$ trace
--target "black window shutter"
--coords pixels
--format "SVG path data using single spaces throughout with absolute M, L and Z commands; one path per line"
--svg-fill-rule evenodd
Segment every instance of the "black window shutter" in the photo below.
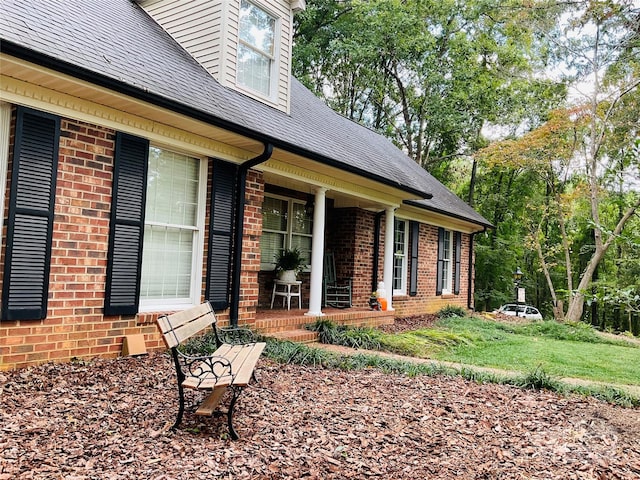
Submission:
M 56 116 L 18 106 L 17 111 L 14 150 L 8 220 L 2 302 L 2 320 L 46 319 L 49 280 L 51 245 L 53 229 L 55 195 L 60 133 L 60 119 Z
M 442 274 L 443 276 L 444 256 L 444 228 L 440 227 L 438 229 L 438 240 L 437 263 L 437 268 L 436 291 L 436 295 L 442 295 L 443 283 Z
M 140 289 L 140 278 L 144 229 L 144 219 L 149 149 L 149 142 L 145 139 L 118 132 L 116 136 L 112 201 L 108 258 L 104 315 L 132 315 L 138 312 Z
M 410 221 L 411 237 L 411 262 L 410 279 L 409 296 L 417 296 L 418 271 L 418 256 L 419 234 L 419 223 L 415 221 Z
M 229 307 L 229 291 L 230 285 L 232 244 L 234 209 L 235 187 L 237 172 L 237 166 L 231 163 L 215 159 L 213 163 L 213 177 L 209 234 L 206 286 L 205 296 L 215 310 L 223 310 Z
M 460 293 L 461 265 L 461 232 L 454 232 L 455 250 L 455 269 L 454 290 L 454 294 L 458 295 Z

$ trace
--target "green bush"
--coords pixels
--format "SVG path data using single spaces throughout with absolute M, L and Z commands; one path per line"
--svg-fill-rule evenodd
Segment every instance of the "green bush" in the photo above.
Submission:
M 464 317 L 468 316 L 468 312 L 463 308 L 459 306 L 447 305 L 438 311 L 436 314 L 439 318 L 447 318 Z
M 342 325 L 337 325 L 331 321 L 323 320 L 318 320 L 307 328 L 317 332 L 321 343 L 337 345 L 370 350 L 379 350 L 381 347 L 381 339 L 383 335 L 380 331 L 367 327 L 350 327 Z

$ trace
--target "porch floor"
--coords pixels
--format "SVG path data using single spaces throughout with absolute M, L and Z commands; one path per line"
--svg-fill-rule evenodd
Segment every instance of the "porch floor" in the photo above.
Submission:
M 370 308 L 355 308 L 341 309 L 328 307 L 322 309 L 324 316 L 306 316 L 307 309 L 280 309 L 258 308 L 256 315 L 255 329 L 266 336 L 305 343 L 311 343 L 317 341 L 318 336 L 316 332 L 306 330 L 304 326 L 312 323 L 319 319 L 328 320 L 338 324 L 356 326 L 367 326 L 374 327 L 393 323 L 394 319 L 393 312 L 371 310 Z

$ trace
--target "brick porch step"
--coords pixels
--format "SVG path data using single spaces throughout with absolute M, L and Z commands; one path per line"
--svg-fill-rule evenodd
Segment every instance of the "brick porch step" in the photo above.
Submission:
M 318 341 L 318 334 L 319 333 L 303 329 L 295 329 L 293 330 L 281 331 L 269 333 L 266 334 L 267 336 L 281 340 L 291 341 L 301 343 L 313 343 Z

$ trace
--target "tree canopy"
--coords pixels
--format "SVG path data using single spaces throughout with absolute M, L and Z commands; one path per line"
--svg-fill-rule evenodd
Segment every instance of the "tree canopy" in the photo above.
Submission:
M 477 242 L 476 304 L 487 309 L 513 297 L 512 270 L 522 265 L 528 294 L 542 309 L 573 321 L 583 317 L 585 301 L 594 324 L 606 309 L 637 314 L 640 291 L 638 249 L 640 238 L 638 211 L 640 207 L 640 91 L 640 7 L 635 0 L 579 0 L 572 2 L 541 0 L 350 0 L 309 0 L 307 10 L 297 17 L 293 63 L 295 75 L 340 113 L 386 135 L 417 162 L 468 201 L 497 227 Z

